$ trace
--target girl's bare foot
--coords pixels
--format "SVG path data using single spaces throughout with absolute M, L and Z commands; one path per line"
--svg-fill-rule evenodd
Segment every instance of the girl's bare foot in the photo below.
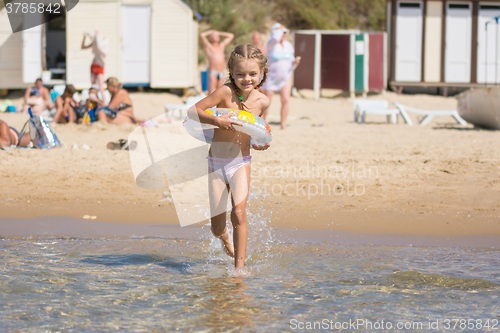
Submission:
M 248 277 L 250 276 L 250 272 L 244 267 L 238 267 L 240 268 L 236 268 L 234 273 L 233 277 Z
M 234 258 L 234 249 L 232 244 L 231 243 L 229 231 L 227 227 L 227 225 L 222 235 L 216 237 L 220 239 L 222 243 L 224 250 L 230 257 Z

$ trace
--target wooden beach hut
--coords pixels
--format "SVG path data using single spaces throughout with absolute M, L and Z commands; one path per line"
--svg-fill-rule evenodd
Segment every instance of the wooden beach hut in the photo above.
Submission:
M 80 0 L 73 9 L 67 12 L 62 23 L 54 21 L 13 34 L 5 8 L 0 9 L 0 89 L 19 89 L 32 85 L 36 78 L 41 77 L 44 68 L 44 82 L 49 84 L 64 83 L 72 84 L 78 89 L 88 88 L 90 84 L 90 67 L 93 57 L 90 49 L 82 50 L 81 45 L 84 32 L 97 30 L 109 40 L 109 50 L 106 58 L 105 77 L 115 76 L 126 86 L 150 86 L 154 88 L 183 88 L 195 86 L 197 82 L 198 24 L 191 8 L 181 0 Z M 71 5 L 71 0 L 66 0 L 67 5 Z
M 404 87 L 441 87 L 446 96 L 448 87 L 475 87 L 487 84 L 500 84 L 500 34 L 495 17 L 500 15 L 500 0 L 455 0 L 451 1 L 443 0 L 388 0 L 387 5 L 387 30 L 389 38 L 389 68 L 390 86 L 396 91 L 401 92 Z
M 386 89 L 387 75 L 386 32 L 373 32 L 330 30 L 298 30 L 294 34 L 295 55 L 303 58 L 294 73 L 294 87 L 298 89 L 313 89 L 315 93 L 315 100 L 319 99 L 321 89 L 339 89 L 350 92 L 353 97 L 357 91 L 365 94 L 370 91 L 382 91 Z

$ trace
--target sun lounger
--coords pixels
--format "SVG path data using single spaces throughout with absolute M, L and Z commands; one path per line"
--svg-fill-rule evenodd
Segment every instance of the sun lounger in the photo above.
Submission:
M 441 116 L 443 115 L 448 116 L 452 116 L 459 124 L 463 125 L 467 124 L 465 120 L 459 116 L 457 110 L 423 110 L 409 107 L 396 102 L 391 103 L 396 106 L 401 112 L 411 112 L 426 116 L 420 121 L 420 125 L 424 126 L 428 124 L 435 116 Z M 409 123 L 411 125 L 413 124 Z
M 358 119 L 363 123 L 365 123 L 366 114 L 386 115 L 388 124 L 392 119 L 392 123 L 396 124 L 398 119 L 398 113 L 402 116 L 406 123 L 411 124 L 411 120 L 403 109 L 403 112 L 399 109 L 388 109 L 388 102 L 385 100 L 359 99 L 355 99 L 353 107 L 354 111 L 354 121 L 358 123 Z
M 196 95 L 198 96 L 194 96 L 188 97 L 185 104 L 167 104 L 164 106 L 168 117 L 174 117 L 174 112 L 177 111 L 179 112 L 179 119 L 182 119 L 186 117 L 188 109 L 206 96 L 202 95 Z

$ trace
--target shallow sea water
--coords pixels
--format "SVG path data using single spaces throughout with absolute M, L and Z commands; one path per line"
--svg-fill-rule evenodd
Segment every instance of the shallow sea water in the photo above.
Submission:
M 296 241 L 282 237 L 264 224 L 249 224 L 249 241 L 246 263 L 251 276 L 235 279 L 230 258 L 224 255 L 219 242 L 210 235 L 209 226 L 204 226 L 190 239 L 159 237 L 81 237 L 30 236 L 0 237 L 0 332 L 109 332 L 163 332 L 182 331 L 205 332 L 261 332 L 304 331 L 311 328 L 336 331 L 344 324 L 344 331 L 388 331 L 388 324 L 418 325 L 405 331 L 500 331 L 500 249 L 420 246 L 400 246 L 338 243 L 329 241 Z M 457 321 L 456 330 L 446 328 L 446 319 L 475 319 L 475 328 L 460 326 L 463 322 Z M 437 329 L 430 329 L 429 324 L 437 322 Z M 453 328 L 454 322 L 449 322 L 448 328 Z M 354 320 L 360 326 L 351 326 Z

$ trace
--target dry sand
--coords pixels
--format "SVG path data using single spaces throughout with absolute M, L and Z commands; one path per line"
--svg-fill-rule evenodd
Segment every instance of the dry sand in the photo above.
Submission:
M 263 204 L 272 211 L 271 226 L 304 229 L 324 229 L 346 232 L 447 236 L 466 235 L 500 235 L 500 132 L 460 126 L 450 117 L 437 117 L 426 127 L 405 125 L 402 120 L 396 125 L 385 123 L 385 117 L 367 115 L 367 125 L 353 123 L 352 103 L 345 97 L 327 97 L 318 102 L 311 99 L 311 92 L 304 91 L 305 97 L 292 97 L 288 128 L 279 130 L 279 97 L 275 96 L 271 106 L 269 119 L 274 136 L 271 148 L 265 152 L 253 151 L 252 167 L 256 188 L 266 187 L 269 194 Z M 105 143 L 127 137 L 137 126 L 94 123 L 90 126 L 78 125 L 53 125 L 57 134 L 67 147 L 62 149 L 44 150 L 14 149 L 0 152 L 0 218 L 30 218 L 40 216 L 67 216 L 81 219 L 84 215 L 97 216 L 97 221 L 146 224 L 178 224 L 173 204 L 164 200 L 163 190 L 140 189 L 135 183 L 127 151 L 107 151 Z M 387 93 L 368 97 L 398 102 L 422 109 L 456 109 L 456 98 L 422 95 L 399 95 Z M 182 102 L 179 97 L 166 93 L 146 93 L 131 93 L 138 117 L 150 118 L 164 113 L 163 104 Z M 0 118 L 19 130 L 27 118 L 22 115 L 1 113 Z M 75 144 L 92 146 L 90 150 L 70 148 Z M 13 102 L 20 106 L 21 98 L 14 98 Z

